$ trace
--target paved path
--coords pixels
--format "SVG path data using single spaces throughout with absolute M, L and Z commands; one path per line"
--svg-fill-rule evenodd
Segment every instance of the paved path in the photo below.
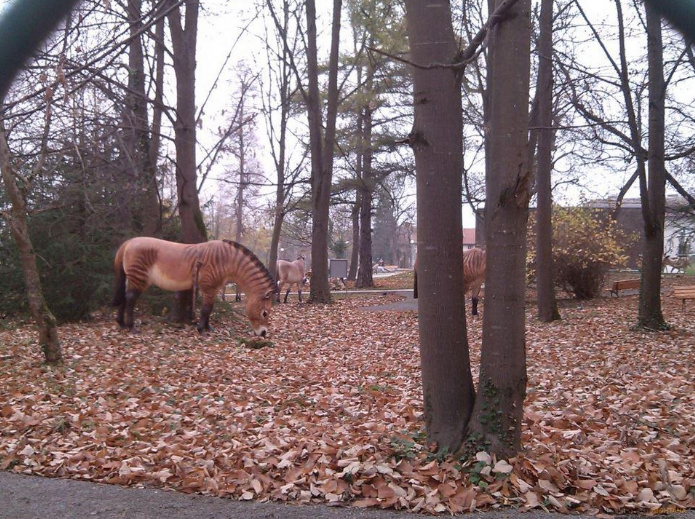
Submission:
M 296 505 L 277 503 L 242 502 L 207 496 L 189 495 L 177 492 L 152 489 L 129 488 L 71 480 L 54 479 L 0 472 L 0 519 L 271 519 L 431 519 L 432 516 L 405 512 L 387 511 L 318 505 Z M 569 516 L 534 510 L 523 514 L 512 509 L 474 514 L 471 519 L 511 519 L 521 517 L 525 519 L 589 519 L 590 516 L 580 515 Z M 666 514 L 659 517 L 677 519 L 695 519 L 695 512 L 691 511 L 672 515 Z M 614 516 L 620 519 L 646 517 L 648 516 Z

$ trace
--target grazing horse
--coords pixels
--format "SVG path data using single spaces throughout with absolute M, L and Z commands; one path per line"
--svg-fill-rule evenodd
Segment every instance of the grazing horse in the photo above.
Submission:
M 463 252 L 463 289 L 464 295 L 471 290 L 472 300 L 472 315 L 478 315 L 477 307 L 479 299 L 480 290 L 485 278 L 486 252 L 476 247 Z M 417 276 L 417 257 L 414 268 L 414 298 L 418 299 Z
M 690 264 L 690 259 L 686 256 L 673 258 L 665 254 L 662 260 L 662 268 L 669 266 L 673 269 L 681 270 L 683 273 L 687 270 Z
M 115 257 L 116 289 L 112 305 L 118 307 L 117 321 L 121 326 L 132 330 L 134 325 L 133 312 L 138 298 L 151 284 L 170 291 L 185 291 L 198 287 L 202 293 L 203 302 L 197 329 L 202 333 L 209 330 L 209 317 L 213 307 L 216 295 L 228 278 L 234 281 L 247 293 L 246 314 L 251 323 L 255 335 L 265 337 L 268 331 L 268 319 L 272 304 L 271 297 L 277 290 L 277 285 L 266 268 L 252 252 L 240 244 L 227 240 L 206 242 L 198 244 L 183 244 L 147 237 L 138 237 L 126 241 L 119 249 Z
M 276 274 L 278 281 L 278 302 L 280 302 L 280 297 L 284 284 L 289 284 L 285 296 L 284 303 L 286 303 L 293 284 L 297 284 L 300 303 L 302 300 L 302 291 L 303 287 L 307 282 L 307 277 L 305 273 L 305 259 L 303 255 L 299 255 L 297 260 L 292 262 L 281 260 L 277 260 Z

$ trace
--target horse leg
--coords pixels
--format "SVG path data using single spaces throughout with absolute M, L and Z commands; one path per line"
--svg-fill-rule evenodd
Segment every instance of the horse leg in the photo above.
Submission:
M 478 311 L 477 309 L 479 298 L 480 289 L 480 285 L 476 285 L 475 287 L 474 285 L 472 292 L 471 291 L 472 297 L 472 315 L 478 315 Z
M 202 334 L 205 332 L 210 330 L 209 319 L 212 310 L 214 305 L 214 296 L 215 292 L 213 291 L 211 296 L 209 292 L 205 292 L 203 295 L 203 302 L 201 306 L 199 322 L 197 328 L 198 332 Z
M 117 317 L 117 322 L 121 328 L 125 328 L 126 327 L 124 318 L 126 306 L 126 305 L 125 301 L 118 306 Z
M 284 303 L 287 303 L 288 301 L 288 297 L 291 290 L 292 285 L 291 282 L 288 286 L 287 292 L 286 292 L 284 300 Z
M 134 308 L 138 299 L 142 292 L 136 289 L 131 289 L 126 292 L 126 299 L 124 311 L 125 311 L 125 318 L 124 323 L 126 328 L 133 332 L 134 326 Z

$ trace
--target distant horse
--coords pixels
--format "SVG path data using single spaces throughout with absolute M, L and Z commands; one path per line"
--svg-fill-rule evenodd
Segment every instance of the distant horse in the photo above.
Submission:
M 297 260 L 292 262 L 281 260 L 277 260 L 276 274 L 278 281 L 278 302 L 280 302 L 280 297 L 284 284 L 288 285 L 287 291 L 283 302 L 286 303 L 293 284 L 297 284 L 298 293 L 300 303 L 302 300 L 302 291 L 303 287 L 307 282 L 307 277 L 305 273 L 305 259 L 303 255 L 299 255 Z
M 662 268 L 669 266 L 673 269 L 681 270 L 683 273 L 687 270 L 690 264 L 690 260 L 687 256 L 679 257 L 674 258 L 664 254 L 662 261 Z
M 197 330 L 201 333 L 209 329 L 209 317 L 213 307 L 216 295 L 227 279 L 235 281 L 247 293 L 246 314 L 251 323 L 255 335 L 265 337 L 268 330 L 268 319 L 272 304 L 271 297 L 277 290 L 277 285 L 266 268 L 252 252 L 240 244 L 227 240 L 206 242 L 198 244 L 181 244 L 148 237 L 139 237 L 126 241 L 119 249 L 115 257 L 116 289 L 112 304 L 118 307 L 117 321 L 121 326 L 132 330 L 134 325 L 133 313 L 137 299 L 151 284 L 170 291 L 185 291 L 199 286 L 203 299 Z
M 478 315 L 477 308 L 481 287 L 485 277 L 486 253 L 482 249 L 476 248 L 472 248 L 463 252 L 463 289 L 464 295 L 471 290 L 472 300 L 472 315 Z M 418 299 L 417 274 L 417 257 L 414 268 L 414 298 Z

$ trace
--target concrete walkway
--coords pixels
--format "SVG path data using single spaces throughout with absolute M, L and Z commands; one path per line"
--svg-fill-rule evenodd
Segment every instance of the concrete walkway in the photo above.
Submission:
M 318 505 L 298 505 L 249 501 L 243 502 L 220 498 L 185 494 L 179 492 L 150 489 L 129 488 L 71 480 L 54 479 L 0 472 L 0 519 L 271 519 L 431 519 L 432 515 L 412 514 L 407 512 L 387 511 Z M 472 514 L 471 519 L 510 519 L 521 517 L 528 519 L 552 519 L 573 518 L 590 519 L 588 515 L 576 515 L 568 516 L 536 510 L 522 513 L 513 509 Z M 663 518 L 695 519 L 695 511 L 662 515 Z M 637 518 L 646 516 L 631 515 L 627 516 L 615 516 L 615 519 Z

